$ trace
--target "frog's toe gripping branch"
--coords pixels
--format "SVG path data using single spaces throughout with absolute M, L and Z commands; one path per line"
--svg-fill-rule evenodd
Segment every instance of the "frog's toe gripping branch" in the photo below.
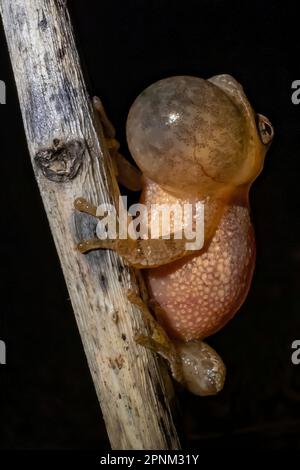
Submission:
M 109 249 L 109 248 L 113 249 L 113 241 L 111 240 L 101 240 L 98 238 L 94 238 L 86 240 L 81 240 L 77 245 L 78 250 L 83 254 L 96 249 Z
M 97 217 L 97 210 L 96 206 L 95 206 L 90 203 L 85 199 L 81 197 L 75 199 L 74 204 L 75 209 L 79 211 L 95 217 Z

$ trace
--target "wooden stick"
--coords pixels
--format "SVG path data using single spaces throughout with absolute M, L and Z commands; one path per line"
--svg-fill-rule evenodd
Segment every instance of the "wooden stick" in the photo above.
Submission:
M 127 301 L 127 288 L 136 286 L 133 273 L 116 254 L 106 251 L 95 251 L 83 256 L 76 249 L 76 242 L 82 238 L 90 238 L 95 228 L 95 219 L 82 214 L 75 214 L 73 204 L 75 198 L 81 196 L 97 205 L 101 203 L 112 203 L 114 194 L 118 191 L 111 166 L 105 150 L 99 143 L 90 102 L 87 95 L 66 3 L 62 0 L 0 0 L 1 13 L 18 92 L 30 156 L 66 281 L 88 362 L 102 410 L 112 448 L 117 449 L 175 449 L 180 447 L 171 413 L 167 394 L 165 372 L 156 356 L 135 344 L 133 337 L 135 330 L 143 330 L 144 326 L 141 313 Z M 49 289 L 49 296 L 56 294 Z

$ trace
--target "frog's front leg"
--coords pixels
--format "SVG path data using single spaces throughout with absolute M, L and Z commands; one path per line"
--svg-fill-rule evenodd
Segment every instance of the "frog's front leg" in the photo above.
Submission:
M 128 298 L 133 304 L 137 305 L 143 314 L 144 319 L 149 328 L 149 336 L 142 335 L 138 333 L 135 336 L 135 341 L 142 346 L 147 348 L 159 354 L 168 361 L 173 378 L 194 394 L 202 396 L 213 395 L 217 393 L 223 388 L 226 372 L 225 366 L 219 355 L 208 345 L 202 341 L 180 342 L 171 340 L 162 327 L 154 318 L 149 311 L 148 307 L 138 295 L 129 290 Z M 152 306 L 156 311 L 156 306 L 152 302 Z M 157 314 L 159 318 L 159 312 Z
M 101 123 L 106 146 L 111 157 L 118 182 L 128 189 L 134 191 L 140 191 L 142 188 L 142 177 L 140 171 L 127 160 L 119 151 L 120 144 L 116 139 L 116 134 L 115 129 L 108 117 L 100 98 L 95 96 L 92 101 L 94 110 L 95 110 Z
M 164 265 L 183 257 L 188 253 L 186 246 L 187 241 L 185 238 L 177 239 L 173 238 L 167 239 L 162 238 L 148 239 L 138 239 L 129 237 L 125 239 L 118 238 L 118 234 L 115 239 L 103 239 L 95 238 L 80 241 L 77 248 L 83 253 L 97 249 L 110 249 L 115 251 L 126 260 L 129 264 L 138 269 L 142 269 Z M 78 211 L 86 213 L 97 218 L 97 207 L 87 201 L 83 198 L 77 198 L 73 204 Z M 128 233 L 128 225 L 126 228 Z

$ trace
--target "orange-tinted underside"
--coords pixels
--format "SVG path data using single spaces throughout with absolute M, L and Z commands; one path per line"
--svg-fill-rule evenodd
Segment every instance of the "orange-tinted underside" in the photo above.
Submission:
M 235 205 L 226 207 L 217 229 L 207 249 L 199 254 L 189 256 L 167 265 L 153 269 L 144 272 L 150 295 L 160 306 L 162 310 L 159 320 L 164 327 L 169 336 L 186 341 L 197 339 L 202 339 L 214 333 L 226 324 L 241 306 L 247 294 L 251 280 L 255 263 L 255 245 L 254 234 L 247 207 Z

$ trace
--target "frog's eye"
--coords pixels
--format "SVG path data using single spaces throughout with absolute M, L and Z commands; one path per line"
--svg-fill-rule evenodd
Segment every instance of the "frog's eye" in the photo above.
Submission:
M 270 144 L 273 139 L 274 135 L 274 130 L 272 125 L 270 121 L 264 116 L 260 114 L 257 114 L 257 125 L 259 132 L 260 137 L 262 142 L 266 145 Z

